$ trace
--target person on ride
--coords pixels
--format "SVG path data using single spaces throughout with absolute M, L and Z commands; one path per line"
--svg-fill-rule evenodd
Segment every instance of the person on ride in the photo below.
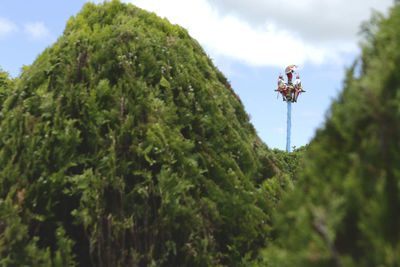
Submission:
M 302 87 L 301 82 L 299 75 L 300 74 L 297 74 L 296 79 L 294 83 L 294 89 L 295 89 L 294 93 L 294 97 L 293 101 L 296 102 L 297 102 L 298 97 L 301 92 L 305 92 Z
M 286 100 L 287 90 L 287 86 L 285 82 L 284 81 L 282 74 L 280 74 L 278 80 L 278 88 L 279 89 L 275 90 L 282 94 L 282 97 L 284 101 Z
M 288 84 L 291 85 L 292 83 L 293 72 L 294 73 L 295 73 L 297 68 L 297 65 L 288 65 L 290 66 L 286 67 L 285 72 L 288 78 Z

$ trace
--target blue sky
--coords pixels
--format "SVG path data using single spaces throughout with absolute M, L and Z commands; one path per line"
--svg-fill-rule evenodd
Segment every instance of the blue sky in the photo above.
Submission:
M 292 108 L 292 146 L 300 147 L 308 143 L 314 135 L 316 128 L 323 126 L 324 119 L 331 102 L 340 92 L 346 67 L 350 65 L 359 53 L 357 32 L 361 22 L 369 18 L 373 9 L 386 13 L 393 0 L 299 0 L 295 1 L 281 0 L 168 0 L 125 0 L 168 19 L 172 23 L 185 27 L 194 38 L 198 40 L 208 54 L 229 80 L 234 90 L 240 97 L 260 137 L 271 148 L 286 149 L 286 105 L 275 91 L 278 76 L 288 64 L 298 64 L 303 86 L 307 91 Z M 52 45 L 62 33 L 68 19 L 77 14 L 86 1 L 82 0 L 59 1 L 43 0 L 0 0 L 0 67 L 15 77 L 23 65 L 30 65 L 45 48 Z

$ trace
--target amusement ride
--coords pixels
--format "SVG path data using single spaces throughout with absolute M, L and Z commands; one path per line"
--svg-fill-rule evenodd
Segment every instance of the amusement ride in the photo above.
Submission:
M 282 74 L 279 75 L 278 82 L 278 88 L 274 91 L 278 91 L 278 97 L 280 93 L 281 94 L 283 101 L 287 102 L 287 134 L 286 151 L 290 153 L 291 129 L 291 104 L 297 102 L 298 98 L 300 94 L 306 92 L 302 87 L 300 77 L 297 71 L 298 67 L 297 65 L 290 65 L 285 68 L 285 73 L 287 77 L 287 83 L 285 81 Z M 296 73 L 296 78 L 293 84 L 292 80 L 293 77 Z

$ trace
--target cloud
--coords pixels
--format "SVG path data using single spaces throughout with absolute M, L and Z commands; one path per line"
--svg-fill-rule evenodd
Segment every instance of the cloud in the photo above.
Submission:
M 42 40 L 48 38 L 50 35 L 50 33 L 48 29 L 44 24 L 43 22 L 33 22 L 29 23 L 26 23 L 24 26 L 24 31 L 28 34 L 31 39 L 36 40 Z
M 198 40 L 212 57 L 225 56 L 255 66 L 272 66 L 281 67 L 288 64 L 301 64 L 310 63 L 314 64 L 333 63 L 343 66 L 346 55 L 357 53 L 357 31 L 361 22 L 369 18 L 372 7 L 382 10 L 386 10 L 393 0 L 354 0 L 350 1 L 344 0 L 327 1 L 317 0 L 300 0 L 296 1 L 282 0 L 267 1 L 263 0 L 188 0 L 124 0 L 139 7 L 153 12 L 162 17 L 166 17 L 171 23 L 178 24 L 186 28 L 193 37 Z
M 12 32 L 14 32 L 18 30 L 18 27 L 12 22 L 5 18 L 0 17 L 0 37 L 2 37 Z
M 274 25 L 280 29 L 287 30 L 298 35 L 304 40 L 313 42 L 334 41 L 347 41 L 354 42 L 361 22 L 369 19 L 372 9 L 386 13 L 389 6 L 393 5 L 393 0 L 337 0 L 333 1 L 321 0 L 299 0 L 295 1 L 283 0 L 266 1 L 264 0 L 207 0 L 213 8 L 214 8 L 223 16 L 228 14 L 232 14 L 240 18 L 253 26 L 262 28 L 266 25 Z

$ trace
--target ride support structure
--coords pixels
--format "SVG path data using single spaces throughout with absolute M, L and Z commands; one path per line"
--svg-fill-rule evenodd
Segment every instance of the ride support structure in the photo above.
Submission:
M 287 152 L 291 152 L 290 144 L 291 140 L 291 106 L 292 102 L 291 101 L 287 101 L 287 135 L 286 146 L 286 150 Z
M 291 152 L 291 121 L 292 103 L 297 102 L 298 98 L 301 93 L 306 92 L 302 87 L 300 77 L 296 71 L 298 67 L 295 65 L 291 65 L 285 68 L 285 72 L 289 81 L 285 82 L 281 73 L 279 76 L 278 81 L 278 87 L 275 91 L 281 94 L 283 101 L 287 102 L 287 127 L 286 150 L 287 152 Z M 295 83 L 292 82 L 292 78 L 294 73 L 297 73 Z

